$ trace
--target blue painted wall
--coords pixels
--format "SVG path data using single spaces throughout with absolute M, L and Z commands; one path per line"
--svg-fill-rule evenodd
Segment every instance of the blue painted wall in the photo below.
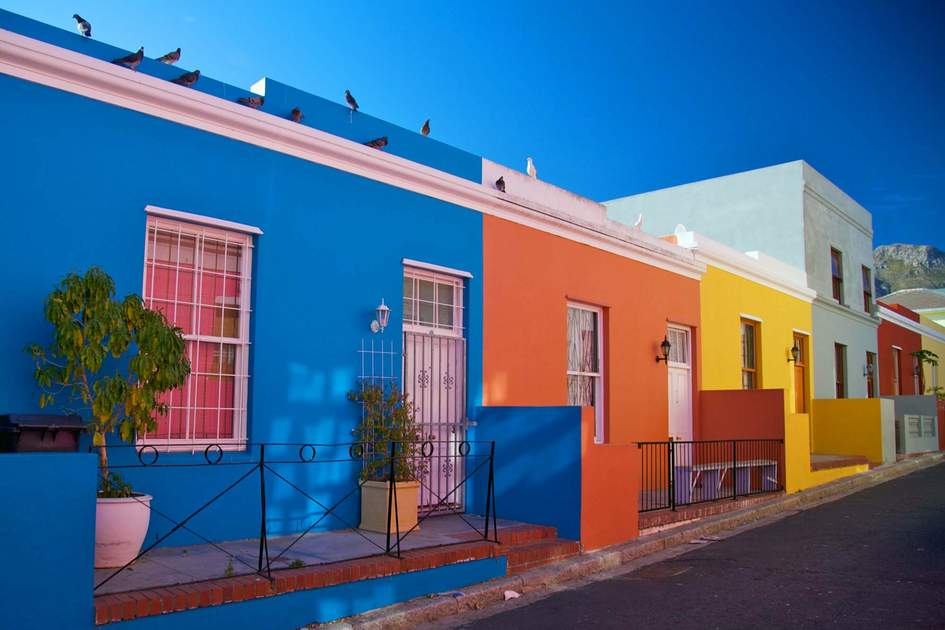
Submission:
M 581 407 L 479 407 L 475 413 L 476 426 L 473 432 L 475 440 L 496 441 L 495 468 L 496 507 L 501 518 L 556 527 L 561 538 L 580 540 L 581 498 Z M 478 486 L 483 480 L 476 478 L 477 486 L 470 491 L 477 512 L 484 512 L 483 490 Z
M 95 504 L 91 498 L 95 492 L 96 460 L 92 455 L 72 453 L 41 453 L 37 454 L 0 454 L 0 505 L 4 514 L 0 519 L 0 540 L 4 541 L 4 571 L 0 572 L 0 590 L 3 594 L 0 627 L 23 630 L 56 628 L 91 628 L 93 619 L 92 605 Z
M 431 138 L 424 138 L 415 130 L 409 130 L 360 112 L 350 116 L 347 106 L 316 96 L 267 78 L 264 104 L 261 110 L 286 119 L 294 107 L 301 108 L 305 116 L 302 124 L 361 143 L 386 135 L 390 141 L 385 151 L 478 183 L 481 181 L 481 158 Z M 119 48 L 93 38 L 85 38 L 73 30 L 65 30 L 0 9 L 0 28 L 8 30 L 101 60 L 110 61 L 133 52 Z M 200 78 L 192 89 L 232 101 L 250 95 L 249 86 L 241 87 L 229 85 L 211 78 L 213 68 L 202 68 Z M 137 69 L 140 73 L 169 80 L 195 68 L 178 65 L 170 66 L 155 61 L 153 57 L 167 51 L 145 50 L 146 57 Z
M 481 216 L 476 212 L 325 167 L 75 95 L 0 75 L 4 104 L 0 127 L 5 146 L 3 165 L 5 188 L 0 204 L 0 223 L 4 240 L 0 255 L 6 306 L 0 312 L 0 357 L 0 411 L 33 411 L 38 407 L 30 360 L 22 350 L 27 343 L 48 341 L 50 331 L 42 316 L 42 300 L 63 275 L 99 264 L 116 279 L 119 294 L 141 293 L 146 204 L 256 225 L 265 232 L 255 243 L 249 436 L 253 442 L 348 442 L 358 414 L 345 395 L 354 385 L 359 365 L 357 350 L 381 297 L 393 308 L 386 339 L 400 346 L 402 279 L 402 257 L 467 270 L 475 275 L 467 289 L 469 408 L 481 401 Z M 239 475 L 234 467 L 147 470 L 130 476 L 136 487 L 155 496 L 154 508 L 181 519 Z M 201 535 L 218 540 L 258 535 L 259 480 L 242 485 L 190 523 Z M 328 506 L 348 492 L 355 482 L 356 467 L 349 463 L 286 467 L 285 473 Z M 281 482 L 273 482 L 269 510 L 272 533 L 300 531 L 323 511 Z M 0 26 L 26 32 L 40 31 L 55 43 L 108 59 L 120 53 L 101 44 L 0 12 Z M 479 179 L 479 160 L 457 157 L 456 150 L 435 142 L 415 143 L 408 149 L 415 157 Z M 358 521 L 357 493 L 321 526 L 335 528 Z M 155 515 L 148 543 L 168 529 L 168 522 Z M 179 531 L 167 544 L 188 544 L 197 540 Z M 368 135 L 386 133 L 382 123 L 372 120 Z M 186 461 L 191 456 L 163 455 L 161 462 Z M 131 453 L 113 452 L 114 463 L 127 462 Z M 213 82 L 201 80 L 201 89 L 215 90 Z
M 432 593 L 454 591 L 469 585 L 505 576 L 505 557 L 464 562 L 432 569 L 318 589 L 295 592 L 279 596 L 259 599 L 110 624 L 109 628 L 136 630 L 153 630 L 166 629 L 183 630 L 225 627 L 232 630 L 267 628 L 296 628 L 312 622 L 327 622 Z

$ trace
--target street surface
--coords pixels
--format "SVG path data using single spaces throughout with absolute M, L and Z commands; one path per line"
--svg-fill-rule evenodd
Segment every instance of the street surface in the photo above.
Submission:
M 684 545 L 684 550 L 664 553 L 670 558 L 635 570 L 631 568 L 544 595 L 532 594 L 483 611 L 442 620 L 429 628 L 461 627 L 482 630 L 569 628 L 631 628 L 685 630 L 748 628 L 945 628 L 945 465 L 938 465 L 835 501 L 701 544 Z

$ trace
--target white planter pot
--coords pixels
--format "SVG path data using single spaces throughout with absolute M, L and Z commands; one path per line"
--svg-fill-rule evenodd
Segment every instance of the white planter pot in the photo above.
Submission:
M 150 518 L 149 506 L 152 499 L 151 495 L 138 495 L 133 497 L 123 498 L 97 498 L 96 515 L 95 555 L 94 562 L 95 568 L 120 568 L 133 559 L 139 553 L 147 532 Z

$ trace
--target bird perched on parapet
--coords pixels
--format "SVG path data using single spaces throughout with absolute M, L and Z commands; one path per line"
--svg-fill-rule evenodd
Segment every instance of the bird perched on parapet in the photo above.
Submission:
M 182 86 L 191 87 L 197 82 L 200 76 L 200 70 L 195 70 L 191 72 L 187 72 L 170 81 Z
M 531 157 L 527 157 L 527 162 L 526 171 L 529 176 L 537 180 L 537 170 Z
M 641 212 L 636 219 L 633 225 L 633 229 L 642 230 L 643 224 L 643 215 Z
M 349 90 L 345 90 L 345 99 L 347 104 L 352 111 L 358 111 L 359 107 L 358 103 Z
M 366 146 L 380 150 L 387 146 L 388 142 L 387 136 L 383 136 L 364 143 Z
M 144 48 L 142 47 L 136 52 L 120 58 L 114 59 L 112 63 L 126 67 L 136 71 L 137 68 L 140 64 L 144 56 Z
M 429 135 L 430 131 L 430 119 L 426 119 L 421 128 L 420 133 L 425 137 Z
M 73 19 L 75 19 L 77 23 L 77 29 L 80 34 L 86 37 L 91 37 L 92 29 L 90 23 L 77 14 L 73 14 Z
M 255 109 L 259 109 L 264 103 L 264 96 L 252 96 L 250 97 L 241 97 L 237 99 L 238 103 L 251 108 Z
M 180 58 L 181 54 L 181 48 L 179 47 L 174 51 L 172 51 L 156 59 L 156 61 L 160 62 L 165 64 L 172 65 L 177 62 Z
M 495 188 L 502 193 L 506 193 L 506 186 L 505 182 L 504 177 L 500 176 L 495 182 Z
M 291 110 L 290 117 L 293 122 L 300 123 L 304 117 L 304 116 L 300 108 L 296 107 Z

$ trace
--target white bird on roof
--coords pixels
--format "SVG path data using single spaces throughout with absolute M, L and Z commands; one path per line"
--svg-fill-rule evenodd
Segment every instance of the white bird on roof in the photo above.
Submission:
M 527 162 L 526 171 L 529 176 L 537 180 L 537 170 L 534 163 L 533 159 L 531 157 L 527 157 Z
M 642 230 L 643 224 L 643 215 L 641 212 L 637 217 L 635 221 L 632 225 L 633 229 Z

